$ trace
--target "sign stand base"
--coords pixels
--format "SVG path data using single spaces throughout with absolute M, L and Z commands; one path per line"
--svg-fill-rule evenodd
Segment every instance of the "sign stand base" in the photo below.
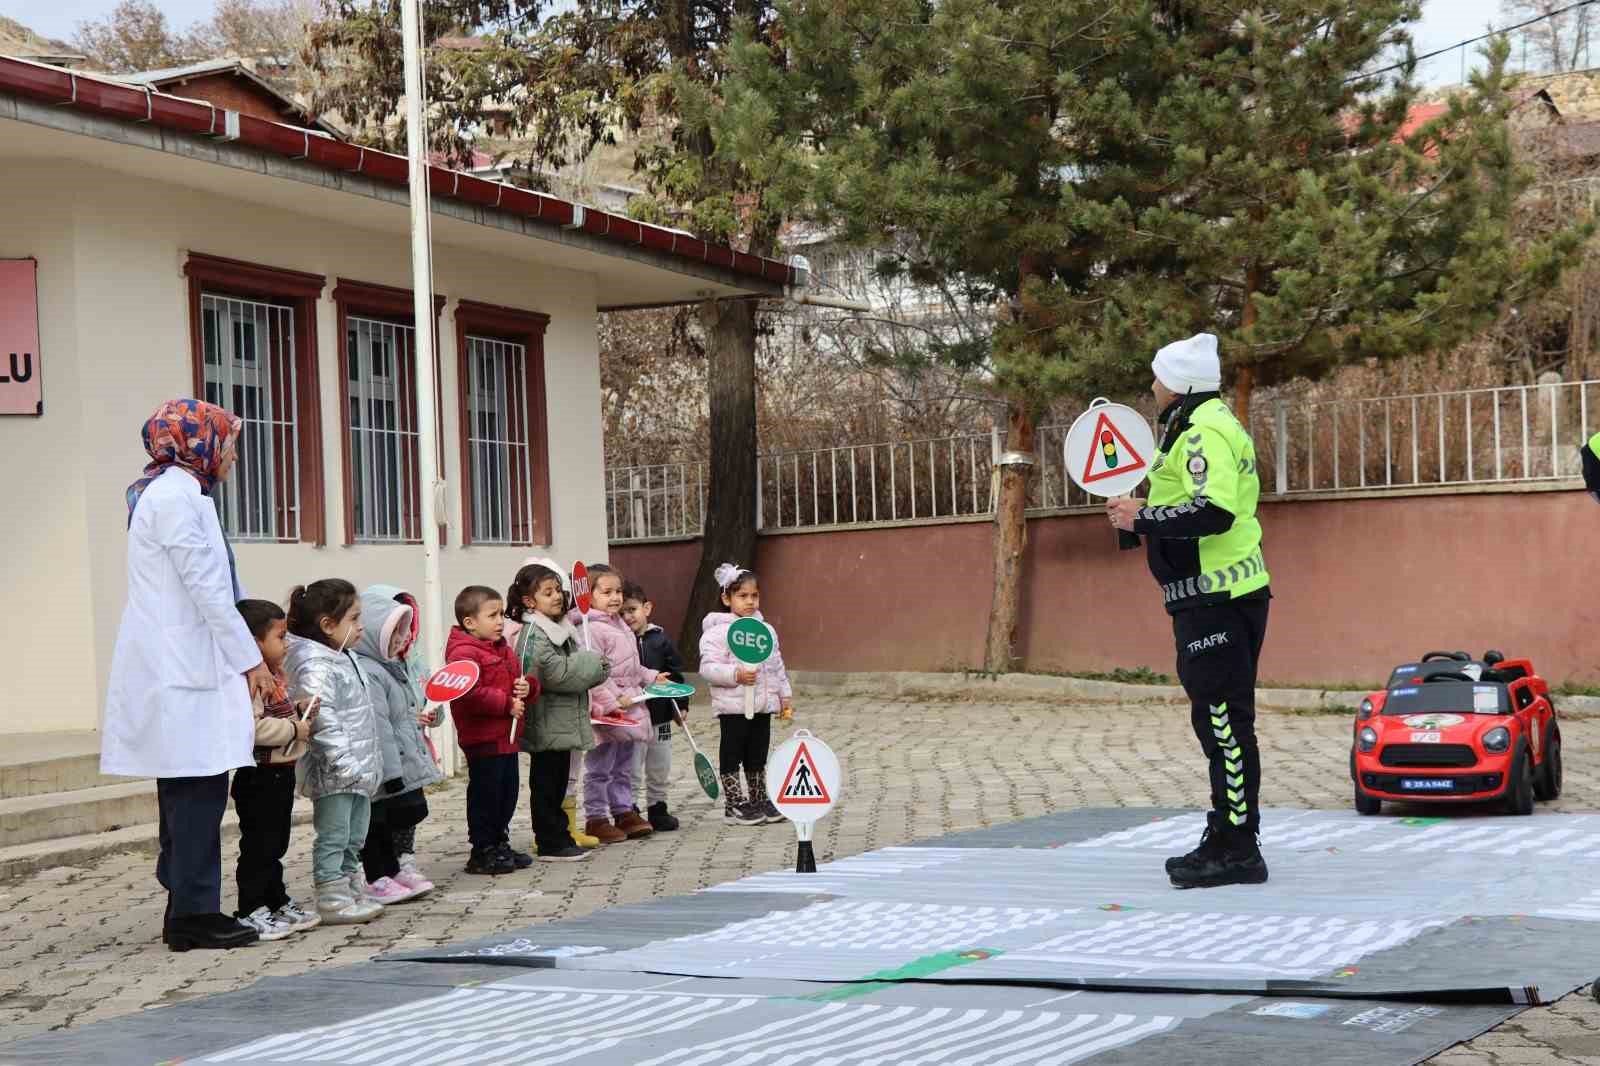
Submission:
M 798 839 L 796 873 L 813 873 L 817 872 L 812 842 L 812 833 L 815 822 L 796 822 L 795 827 Z

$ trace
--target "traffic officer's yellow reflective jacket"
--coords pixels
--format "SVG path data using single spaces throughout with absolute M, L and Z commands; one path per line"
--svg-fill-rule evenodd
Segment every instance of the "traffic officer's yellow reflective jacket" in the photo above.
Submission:
M 1600 502 L 1600 433 L 1596 433 L 1585 446 L 1580 447 L 1583 474 L 1586 488 Z
M 1261 529 L 1255 513 L 1260 492 L 1254 447 L 1247 433 L 1216 392 L 1181 398 L 1163 413 L 1164 435 L 1152 468 L 1148 504 L 1137 513 L 1133 532 L 1148 538 L 1148 560 L 1169 612 L 1226 602 L 1243 597 L 1265 595 L 1269 580 L 1261 548 Z

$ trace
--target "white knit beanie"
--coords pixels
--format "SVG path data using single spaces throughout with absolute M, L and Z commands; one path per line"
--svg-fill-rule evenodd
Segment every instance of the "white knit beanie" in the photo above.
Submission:
M 1152 364 L 1155 376 L 1168 390 L 1179 395 L 1216 391 L 1220 389 L 1221 379 L 1217 337 L 1208 333 L 1202 333 L 1167 345 L 1157 352 Z

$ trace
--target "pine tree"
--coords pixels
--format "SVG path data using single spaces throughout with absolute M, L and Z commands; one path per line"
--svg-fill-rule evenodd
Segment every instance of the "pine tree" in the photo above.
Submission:
M 994 335 L 995 389 L 1008 403 L 1007 452 L 1031 454 L 1037 417 L 1056 398 L 1147 387 L 1151 353 L 1162 343 L 1203 330 L 1218 334 L 1242 419 L 1254 384 L 1318 375 L 1355 358 L 1387 358 L 1447 346 L 1482 322 L 1504 301 L 1553 282 L 1587 232 L 1578 224 L 1511 257 L 1506 220 L 1526 180 L 1509 148 L 1504 44 L 1491 49 L 1489 69 L 1437 119 L 1415 129 L 1407 22 L 1419 16 L 1417 0 L 1282 0 L 1254 11 L 1217 0 L 791 0 L 780 7 L 782 55 L 756 37 L 739 45 L 719 130 L 725 147 L 767 180 L 769 197 L 867 244 L 893 236 L 914 249 L 904 266 L 918 275 L 991 284 L 1010 308 Z M 1003 472 L 994 543 L 994 591 L 984 665 L 993 672 L 1013 667 L 1029 467 L 1009 464 Z

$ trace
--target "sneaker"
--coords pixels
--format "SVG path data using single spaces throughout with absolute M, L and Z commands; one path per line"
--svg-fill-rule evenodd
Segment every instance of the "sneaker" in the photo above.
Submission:
M 369 899 L 358 899 L 352 889 L 350 878 L 316 884 L 317 901 L 316 906 L 324 924 L 352 924 L 370 921 L 380 915 L 384 909 L 382 905 Z
M 1216 887 L 1234 884 L 1260 884 L 1268 881 L 1268 869 L 1253 834 L 1237 832 L 1231 834 L 1218 845 L 1213 845 L 1209 852 L 1198 854 L 1193 858 L 1186 856 L 1168 873 L 1173 886 L 1181 889 Z
M 586 860 L 589 856 L 589 852 L 581 847 L 574 845 L 546 853 L 542 852 L 537 856 L 539 862 L 573 862 Z
M 787 821 L 786 817 L 775 806 L 770 799 L 763 799 L 753 805 L 758 807 L 763 816 L 764 823 L 769 824 Z
M 294 932 L 301 932 L 308 931 L 317 927 L 321 924 L 321 917 L 314 911 L 308 911 L 295 900 L 291 899 L 273 913 L 281 920 L 290 924 Z
M 650 804 L 647 811 L 648 821 L 651 827 L 656 831 L 669 832 L 678 830 L 680 826 L 679 820 L 669 813 L 666 801 Z
M 633 840 L 638 839 L 652 835 L 654 831 L 651 825 L 636 811 L 631 809 L 613 817 L 615 828 L 624 834 L 626 839 Z
M 249 915 L 237 919 L 240 924 L 255 931 L 261 941 L 274 941 L 288 938 L 295 930 L 291 924 L 281 919 L 266 907 L 261 905 Z
M 436 886 L 429 880 L 413 865 L 407 865 L 403 864 L 400 872 L 394 876 L 393 880 L 407 889 L 411 892 L 411 898 L 419 897 L 430 891 Z
M 1185 855 L 1168 857 L 1165 861 L 1165 870 L 1169 875 L 1181 864 L 1196 862 L 1209 855 L 1220 846 L 1220 840 L 1208 824 L 1203 831 L 1197 847 Z
M 584 828 L 586 834 L 597 839 L 603 845 L 613 844 L 627 840 L 627 836 L 612 825 L 609 819 L 601 818 L 589 818 L 586 822 Z
M 512 873 L 516 868 L 510 857 L 492 849 L 473 849 L 464 871 L 470 874 L 497 875 Z
M 724 816 L 724 821 L 729 824 L 747 826 L 762 825 L 765 821 L 765 817 L 758 804 L 747 801 L 738 804 L 725 807 Z
M 525 869 L 531 866 L 534 860 L 532 855 L 512 848 L 508 843 L 502 842 L 499 846 L 500 853 L 511 861 L 515 869 Z
M 387 906 L 410 900 L 415 895 L 413 891 L 392 878 L 385 876 L 375 881 L 361 885 L 366 898 L 374 900 Z

